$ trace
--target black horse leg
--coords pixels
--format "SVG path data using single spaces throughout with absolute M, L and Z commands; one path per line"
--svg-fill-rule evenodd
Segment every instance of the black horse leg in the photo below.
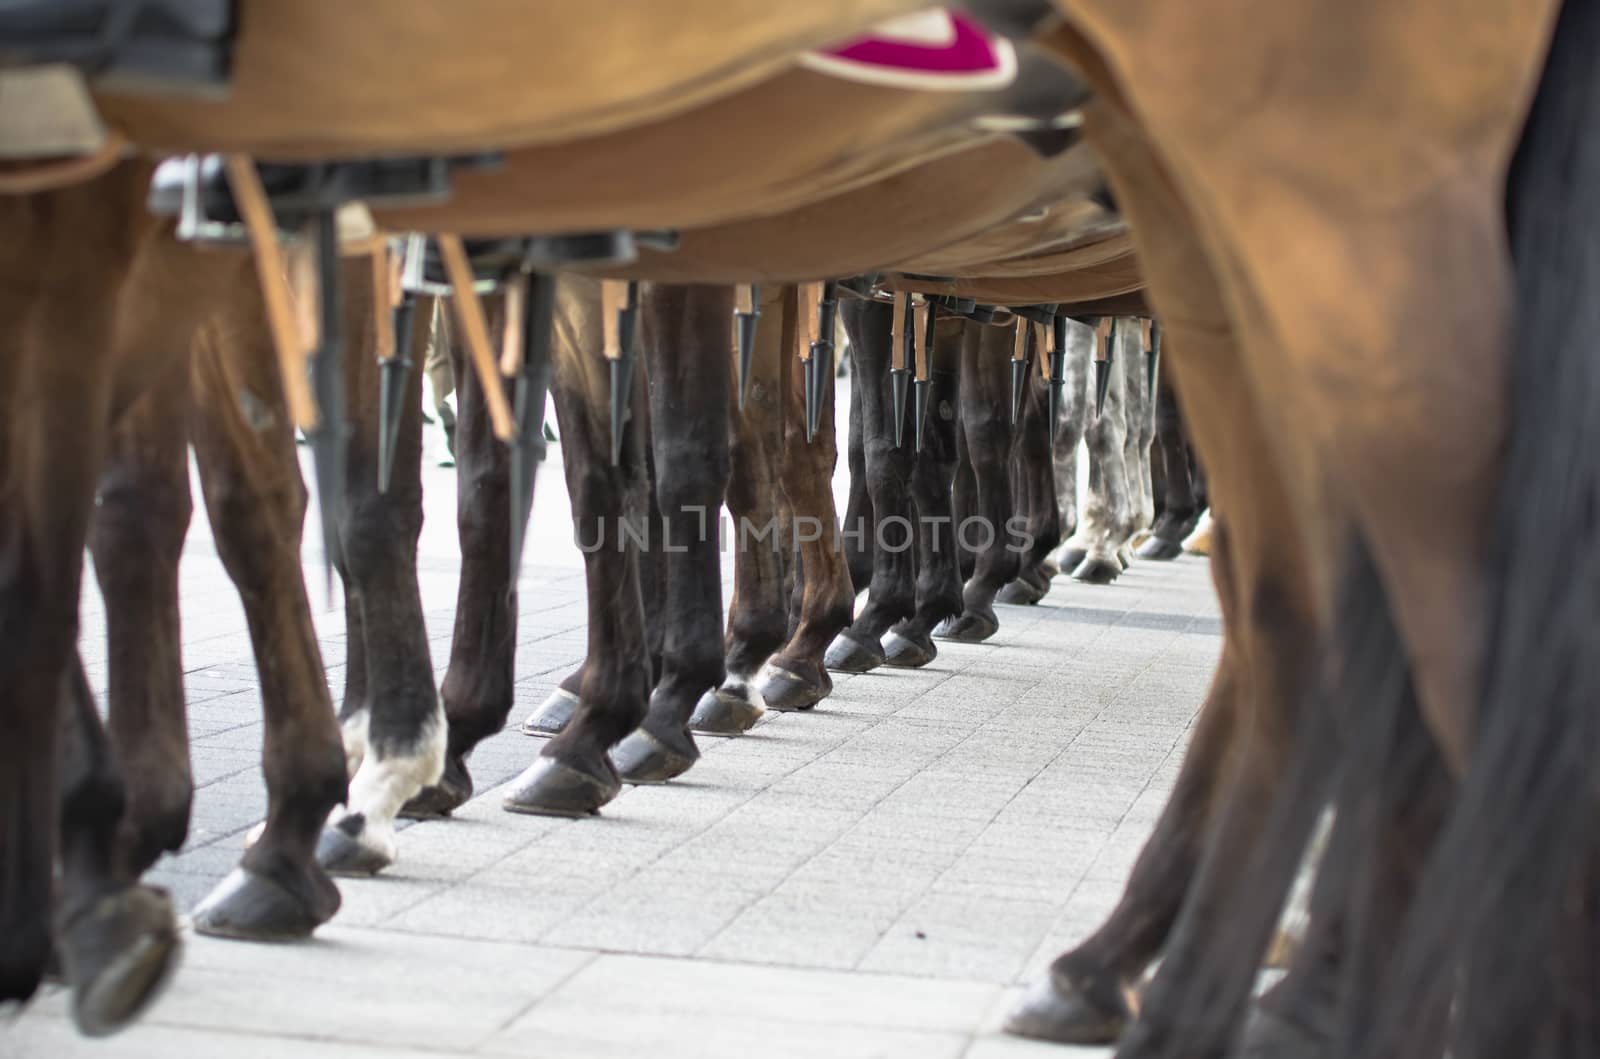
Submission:
M 1012 449 L 1013 489 L 1018 501 L 1018 510 L 1006 544 L 1019 552 L 1020 570 L 1017 579 L 1006 585 L 997 596 L 998 602 L 1028 605 L 1036 603 L 1050 590 L 1053 573 L 1045 568 L 1050 554 L 1061 541 L 1061 524 L 1055 489 L 1055 472 L 1048 415 L 1048 384 L 1036 373 L 1031 373 L 1024 399 L 1021 418 L 1014 433 Z
M 868 369 L 867 360 L 852 336 L 849 421 L 847 436 L 848 448 L 849 491 L 842 524 L 844 549 L 853 588 L 857 593 L 868 590 L 874 571 L 873 546 L 876 516 L 869 486 L 864 403 L 871 389 L 863 384 Z
M 1162 379 L 1158 391 L 1156 417 L 1156 447 L 1164 472 L 1164 496 L 1162 510 L 1151 530 L 1151 538 L 1136 552 L 1140 557 L 1159 560 L 1171 560 L 1181 554 L 1183 540 L 1194 530 L 1201 511 L 1191 471 L 1189 451 L 1175 389 L 1168 381 Z
M 855 412 L 859 411 L 867 488 L 875 518 L 872 546 L 872 574 L 867 603 L 852 623 L 832 642 L 824 658 L 828 668 L 848 672 L 867 672 L 885 661 L 881 638 L 895 622 L 911 617 L 915 605 L 916 537 L 909 486 L 916 449 L 910 442 L 897 446 L 889 371 L 894 306 L 882 303 L 852 300 L 842 305 L 841 314 L 851 341 L 856 372 L 852 379 L 852 441 L 857 433 Z
M 952 486 L 958 462 L 959 366 L 967 323 L 952 317 L 936 324 L 923 450 L 917 454 L 911 482 L 913 506 L 918 535 L 916 597 L 913 615 L 892 628 L 882 641 L 888 666 L 913 669 L 930 663 L 938 653 L 931 632 L 940 622 L 958 615 L 962 608 L 962 583 L 952 503 Z
M 961 412 L 963 429 L 977 487 L 978 508 L 956 525 L 958 540 L 977 551 L 973 575 L 965 587 L 963 614 L 940 626 L 934 635 L 963 642 L 980 642 L 992 636 L 1000 626 L 992 605 L 998 590 L 1020 572 L 1020 557 L 1008 544 L 1007 526 L 1014 510 L 1008 462 L 1012 438 L 1009 354 L 1013 346 L 1014 328 L 986 327 L 969 328 L 962 354 Z
M 730 287 L 650 285 L 642 291 L 642 334 L 650 386 L 654 480 L 663 536 L 657 548 L 665 574 L 665 591 L 661 595 L 662 665 L 643 724 L 615 750 L 615 764 L 626 782 L 661 783 L 685 772 L 699 756 L 688 722 L 702 696 L 717 686 L 724 677 L 721 571 L 717 525 L 729 475 L 729 416 L 726 395 L 731 384 L 731 364 L 724 352 L 730 348 L 734 291 Z
M 377 471 L 380 380 L 375 354 L 377 313 L 391 311 L 372 287 L 370 266 L 363 260 L 347 265 L 345 325 L 351 348 L 345 360 L 345 386 L 353 428 L 346 449 L 347 484 L 343 509 L 336 514 L 340 540 L 340 571 L 352 602 L 359 608 L 362 649 L 350 665 L 365 665 L 364 723 L 344 718 L 347 752 L 355 763 L 345 811 L 331 820 L 318 848 L 318 859 L 333 873 L 369 875 L 392 863 L 396 855 L 394 821 L 409 800 L 441 779 L 448 731 L 434 678 L 417 577 L 417 544 L 422 524 L 420 372 L 409 375 L 389 490 L 379 492 Z M 427 336 L 416 328 L 411 335 L 411 360 L 422 361 Z
M 781 475 L 784 430 L 782 378 L 782 287 L 763 286 L 762 315 L 749 368 L 746 402 L 740 410 L 736 395 L 731 395 L 730 474 L 726 500 L 732 523 L 727 541 L 734 550 L 734 585 L 728 613 L 726 678 L 721 686 L 703 696 L 689 727 L 704 734 L 736 735 L 750 729 L 765 710 L 755 683 L 762 667 L 788 636 Z
M 468 363 L 458 327 L 441 326 L 446 335 L 457 391 L 456 449 L 457 527 L 462 559 L 450 658 L 440 692 L 449 726 L 445 767 L 440 783 L 409 803 L 402 815 L 426 818 L 447 815 L 471 797 L 474 789 L 467 760 L 476 745 L 503 729 L 513 704 L 518 592 L 512 573 L 511 540 L 511 451 L 494 434 L 481 382 Z M 497 299 L 488 303 L 491 313 L 503 312 L 503 304 Z
M 621 791 L 621 781 L 607 754 L 642 721 L 651 685 L 651 668 L 646 645 L 638 554 L 648 508 L 643 429 L 646 388 L 641 374 L 632 387 L 632 403 L 618 465 L 610 463 L 610 368 L 600 352 L 603 342 L 601 282 L 584 277 L 566 276 L 558 284 L 552 349 L 554 398 L 562 440 L 562 453 L 577 539 L 584 554 L 588 603 L 587 651 L 577 710 L 563 731 L 546 743 L 536 761 L 513 781 L 503 803 L 507 811 L 562 816 L 593 814 Z

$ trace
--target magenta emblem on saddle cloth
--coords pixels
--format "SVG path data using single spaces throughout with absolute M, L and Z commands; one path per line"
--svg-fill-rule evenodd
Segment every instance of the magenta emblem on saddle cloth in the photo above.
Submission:
M 990 90 L 1008 87 L 1017 75 L 1017 57 L 1012 43 L 990 33 L 964 15 L 936 9 L 890 20 L 878 26 L 872 33 L 837 46 L 805 53 L 799 62 L 807 68 L 849 80 L 906 89 L 957 91 Z

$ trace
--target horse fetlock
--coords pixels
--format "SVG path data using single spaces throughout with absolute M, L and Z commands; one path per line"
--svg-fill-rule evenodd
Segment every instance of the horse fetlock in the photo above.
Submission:
M 328 870 L 337 874 L 371 874 L 394 862 L 397 854 L 393 823 L 404 806 L 423 790 L 438 783 L 445 770 L 446 728 L 441 711 L 434 711 L 409 747 L 371 746 L 351 781 L 345 810 L 336 810 L 318 842 L 317 858 Z
M 346 762 L 346 772 L 348 777 L 354 777 L 363 764 L 367 752 L 370 717 L 370 710 L 364 705 L 345 716 L 340 718 L 340 727 Z
M 155 863 L 163 853 L 180 851 L 188 836 L 194 787 L 185 775 L 182 789 L 150 797 L 134 796 L 119 825 L 117 837 L 117 863 L 129 878 L 136 878 Z

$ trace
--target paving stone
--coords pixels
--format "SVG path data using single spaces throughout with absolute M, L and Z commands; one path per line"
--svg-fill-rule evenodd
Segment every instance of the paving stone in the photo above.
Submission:
M 353 1059 L 437 1059 L 461 1054 L 454 1050 L 421 1050 L 393 1045 L 354 1044 L 297 1035 L 290 1030 L 281 1035 L 265 1032 L 242 1032 L 161 1025 L 149 1019 L 116 1036 L 112 1041 L 79 1037 L 62 1014 L 41 1012 L 0 1028 L 0 1055 L 60 1059 L 164 1059 L 225 1055 L 230 1059 Z

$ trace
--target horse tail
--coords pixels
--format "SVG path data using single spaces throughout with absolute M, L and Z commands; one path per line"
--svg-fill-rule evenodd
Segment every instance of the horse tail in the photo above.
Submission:
M 1600 857 L 1600 575 L 1600 541 L 1600 307 L 1600 2 L 1565 0 L 1510 174 L 1505 207 L 1517 289 L 1511 428 L 1490 556 L 1491 614 L 1473 758 L 1419 888 L 1412 918 L 1398 953 L 1397 976 L 1374 1055 L 1405 1055 L 1406 1005 L 1420 996 L 1452 996 L 1454 1059 L 1509 1056 L 1549 1059 L 1600 1055 L 1600 930 Z

